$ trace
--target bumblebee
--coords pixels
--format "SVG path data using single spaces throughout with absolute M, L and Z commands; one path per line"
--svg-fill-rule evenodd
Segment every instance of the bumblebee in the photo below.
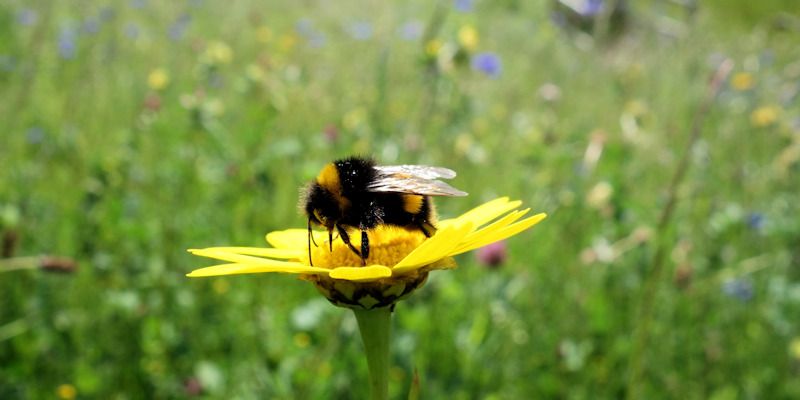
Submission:
M 417 165 L 378 166 L 371 158 L 352 157 L 328 163 L 307 187 L 300 206 L 308 217 L 308 245 L 309 261 L 313 265 L 311 258 L 312 225 L 321 226 L 328 230 L 329 246 L 332 252 L 333 231 L 336 231 L 346 245 L 361 258 L 364 266 L 369 255 L 369 242 L 368 231 L 380 225 L 390 225 L 412 230 L 420 230 L 427 238 L 436 233 L 434 207 L 430 196 L 466 196 L 467 194 L 439 180 L 455 178 L 456 173 L 448 168 Z M 361 244 L 359 250 L 351 243 L 348 229 L 361 231 Z

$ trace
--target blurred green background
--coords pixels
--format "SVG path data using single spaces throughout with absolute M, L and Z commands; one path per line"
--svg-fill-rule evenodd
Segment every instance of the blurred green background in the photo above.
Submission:
M 262 246 L 264 232 L 306 224 L 296 208 L 298 189 L 332 158 L 369 153 L 384 164 L 410 163 L 448 166 L 460 174 L 452 184 L 472 195 L 437 202 L 442 217 L 454 216 L 496 196 L 507 195 L 551 216 L 532 230 L 508 240 L 495 267 L 470 254 L 458 256 L 459 270 L 433 273 L 427 285 L 396 308 L 391 396 L 405 398 L 415 369 L 419 373 L 422 398 L 474 399 L 589 398 L 763 399 L 800 397 L 800 99 L 800 15 L 795 1 L 630 1 L 615 8 L 610 1 L 535 2 L 515 0 L 351 2 L 76 1 L 67 2 L 6 0 L 0 3 L 0 235 L 0 398 L 365 398 L 366 365 L 352 313 L 330 306 L 311 285 L 288 276 L 260 275 L 188 280 L 183 274 L 211 262 L 187 254 L 184 249 L 221 245 Z M 735 65 L 705 111 L 700 111 L 711 74 L 726 59 Z M 690 169 L 673 191 L 669 184 L 685 156 Z M 660 229 L 657 222 L 672 195 L 676 200 L 674 213 Z M 687 153 L 694 118 L 703 123 L 699 138 Z

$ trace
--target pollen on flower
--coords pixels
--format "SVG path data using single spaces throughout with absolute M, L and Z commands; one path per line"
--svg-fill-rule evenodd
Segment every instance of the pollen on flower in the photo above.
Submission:
M 369 242 L 369 256 L 366 261 L 367 265 L 376 265 L 393 266 L 419 246 L 426 238 L 422 232 L 387 226 L 380 226 L 368 232 Z M 331 252 L 327 242 L 318 244 L 317 248 L 312 243 L 312 253 L 313 265 L 324 268 L 333 268 L 345 266 L 358 266 L 362 265 L 360 256 L 356 254 L 342 241 L 340 237 L 335 237 L 333 243 L 333 250 Z M 361 241 L 360 231 L 350 231 L 350 241 L 356 249 L 360 249 Z

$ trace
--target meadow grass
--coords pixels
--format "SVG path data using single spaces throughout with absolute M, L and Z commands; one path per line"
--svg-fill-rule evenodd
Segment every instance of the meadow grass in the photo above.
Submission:
M 553 24 L 549 3 L 514 1 L 439 2 L 209 2 L 27 2 L 11 0 L 0 5 L 0 222 L 8 256 L 54 255 L 74 259 L 79 268 L 61 275 L 37 268 L 0 272 L 0 398 L 71 398 L 126 398 L 365 398 L 367 373 L 354 317 L 328 304 L 311 285 L 286 276 L 258 275 L 194 280 L 183 275 L 207 262 L 186 253 L 184 249 L 221 245 L 262 246 L 264 232 L 306 225 L 297 210 L 298 190 L 330 159 L 368 153 L 381 162 L 443 165 L 459 172 L 453 184 L 471 196 L 437 201 L 441 216 L 454 216 L 496 196 L 509 196 L 551 216 L 531 231 L 508 241 L 508 256 L 501 266 L 487 269 L 470 254 L 459 256 L 457 271 L 433 273 L 425 287 L 397 306 L 393 347 L 392 398 L 405 397 L 416 369 L 422 398 L 618 398 L 635 393 L 638 398 L 722 399 L 800 397 L 800 218 L 800 106 L 800 19 L 791 2 L 708 1 L 692 12 L 671 2 L 632 2 L 626 30 L 586 33 Z M 692 123 L 707 93 L 709 76 L 727 59 L 735 66 L 703 114 L 698 139 L 686 154 Z M 687 173 L 672 192 L 669 185 L 683 156 L 689 157 Z M 657 223 L 670 196 L 675 196 L 675 211 L 660 230 Z M 663 272 L 648 286 L 658 248 L 664 253 Z M 499 70 L 474 63 L 479 54 L 500 60 Z M 643 287 L 652 293 L 653 306 L 642 313 Z M 646 328 L 644 346 L 636 351 L 634 332 Z

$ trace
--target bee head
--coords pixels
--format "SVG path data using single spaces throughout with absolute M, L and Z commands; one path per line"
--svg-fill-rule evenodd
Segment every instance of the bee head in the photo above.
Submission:
M 341 218 L 341 210 L 335 196 L 326 189 L 316 182 L 313 182 L 309 185 L 305 200 L 304 210 L 308 218 L 310 223 L 326 227 L 328 230 L 332 230 Z

